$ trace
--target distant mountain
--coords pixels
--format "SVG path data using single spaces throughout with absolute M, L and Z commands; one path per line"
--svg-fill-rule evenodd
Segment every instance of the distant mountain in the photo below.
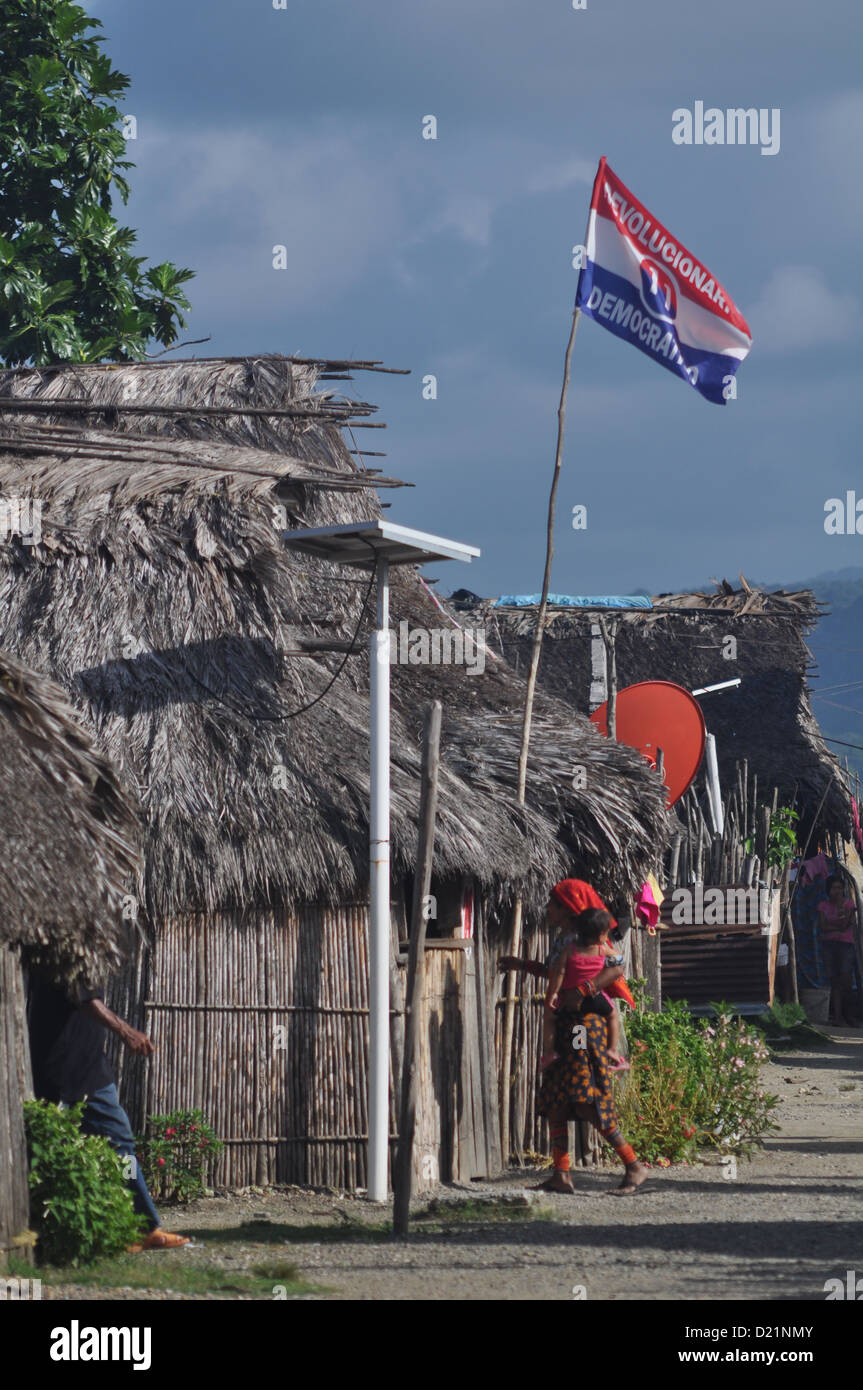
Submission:
M 863 782 L 863 734 L 863 567 L 846 567 L 803 580 L 771 587 L 791 589 L 809 588 L 829 608 L 809 638 L 808 644 L 817 663 L 817 670 L 811 673 L 812 704 L 823 733 L 827 738 L 858 745 L 856 749 L 831 741 L 830 746 L 843 763 L 847 755 L 850 768 L 858 772 Z

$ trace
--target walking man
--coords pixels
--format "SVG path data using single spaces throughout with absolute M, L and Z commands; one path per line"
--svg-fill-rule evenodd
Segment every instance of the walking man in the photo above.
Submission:
M 163 1230 L 145 1180 L 135 1156 L 134 1137 L 127 1114 L 121 1106 L 112 1066 L 105 1052 L 106 1029 L 118 1035 L 131 1052 L 145 1057 L 155 1052 L 153 1041 L 113 1013 L 105 1004 L 101 990 L 81 987 L 71 989 L 58 985 L 44 969 L 32 966 L 28 972 L 28 1020 L 34 1088 L 36 1098 L 70 1106 L 87 1097 L 81 1125 L 84 1133 L 104 1136 L 121 1157 L 132 1159 L 129 1183 L 135 1210 L 147 1220 L 147 1234 L 140 1245 L 131 1246 L 131 1250 L 173 1248 L 188 1243 L 187 1238 Z

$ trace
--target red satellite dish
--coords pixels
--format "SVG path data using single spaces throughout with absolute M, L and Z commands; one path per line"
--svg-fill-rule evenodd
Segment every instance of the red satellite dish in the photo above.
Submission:
M 668 791 L 668 806 L 674 805 L 694 779 L 703 757 L 706 731 L 704 718 L 697 700 L 685 688 L 668 681 L 650 681 L 634 684 L 618 692 L 616 700 L 616 740 L 639 750 L 654 768 L 659 748 L 663 753 L 663 779 Z M 607 737 L 607 704 L 603 704 L 590 715 L 591 722 Z

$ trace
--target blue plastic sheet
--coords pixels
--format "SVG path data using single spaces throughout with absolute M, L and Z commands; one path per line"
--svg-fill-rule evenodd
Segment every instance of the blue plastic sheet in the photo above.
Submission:
M 799 988 L 812 989 L 822 989 L 829 986 L 829 977 L 824 965 L 821 949 L 821 934 L 818 924 L 818 904 L 827 899 L 826 878 L 818 877 L 813 882 L 799 885 L 792 901 L 792 916 L 794 927 L 798 982 Z M 834 863 L 831 872 L 836 868 Z
M 624 608 L 653 609 L 651 598 L 642 595 L 608 596 L 575 596 L 556 594 L 548 594 L 548 605 L 558 607 L 589 608 Z M 494 607 L 527 607 L 538 606 L 541 602 L 541 593 L 532 595 L 508 595 L 497 598 Z

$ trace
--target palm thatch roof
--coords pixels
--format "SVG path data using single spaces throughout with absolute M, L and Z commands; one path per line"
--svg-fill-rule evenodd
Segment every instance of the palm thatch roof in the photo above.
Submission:
M 281 540 L 284 527 L 332 525 L 380 515 L 380 476 L 357 462 L 341 437 L 351 406 L 316 387 L 317 367 L 280 357 L 5 372 L 0 375 L 0 496 L 30 496 L 42 502 L 41 539 L 34 545 L 17 538 L 0 547 L 0 641 L 62 684 L 145 811 L 145 902 L 150 918 L 263 903 L 347 900 L 364 894 L 367 880 L 368 664 L 366 656 L 306 650 L 309 644 L 361 643 L 371 624 L 369 582 L 364 575 L 294 554 Z M 504 663 L 490 660 L 483 675 L 452 667 L 393 667 L 392 838 L 396 869 L 409 871 L 415 851 L 423 706 L 437 696 L 445 706 L 436 867 L 438 877 L 472 875 L 497 892 L 519 886 L 537 903 L 553 879 L 585 863 L 599 883 L 639 881 L 667 831 L 661 789 L 636 753 L 603 740 L 566 706 L 544 698 L 538 707 L 527 809 L 519 810 L 513 797 L 523 685 Z M 436 627 L 451 623 L 412 569 L 394 574 L 391 619 Z M 587 767 L 587 788 L 572 792 L 574 765 Z
M 27 946 L 33 954 L 70 980 L 80 974 L 99 973 L 119 962 L 127 938 L 122 897 L 133 892 L 139 863 L 135 842 L 140 826 L 110 764 L 95 750 L 91 736 L 82 729 L 62 691 L 52 682 L 37 675 L 7 653 L 0 651 L 0 727 L 4 753 L 0 763 L 0 838 L 4 847 L 0 864 L 0 943 Z
M 615 645 L 618 689 L 645 680 L 670 680 L 692 690 L 740 678 L 739 687 L 700 697 L 708 728 L 716 736 L 722 781 L 733 782 L 735 763 L 745 758 L 767 796 L 774 786 L 789 803 L 795 794 L 805 827 L 850 834 L 851 801 L 839 764 L 822 737 L 810 704 L 807 674 L 813 663 L 805 638 L 818 619 L 822 607 L 810 591 L 771 591 L 753 586 L 741 575 L 739 588 L 723 580 L 712 593 L 691 592 L 657 595 L 648 609 L 603 610 L 603 616 L 616 622 Z M 541 687 L 578 710 L 587 711 L 591 677 L 591 626 L 601 614 L 588 608 L 559 607 L 549 611 L 539 674 Z M 536 617 L 536 609 L 495 606 L 495 601 L 466 596 L 455 604 L 461 621 L 487 622 L 496 647 L 517 670 L 526 670 Z

